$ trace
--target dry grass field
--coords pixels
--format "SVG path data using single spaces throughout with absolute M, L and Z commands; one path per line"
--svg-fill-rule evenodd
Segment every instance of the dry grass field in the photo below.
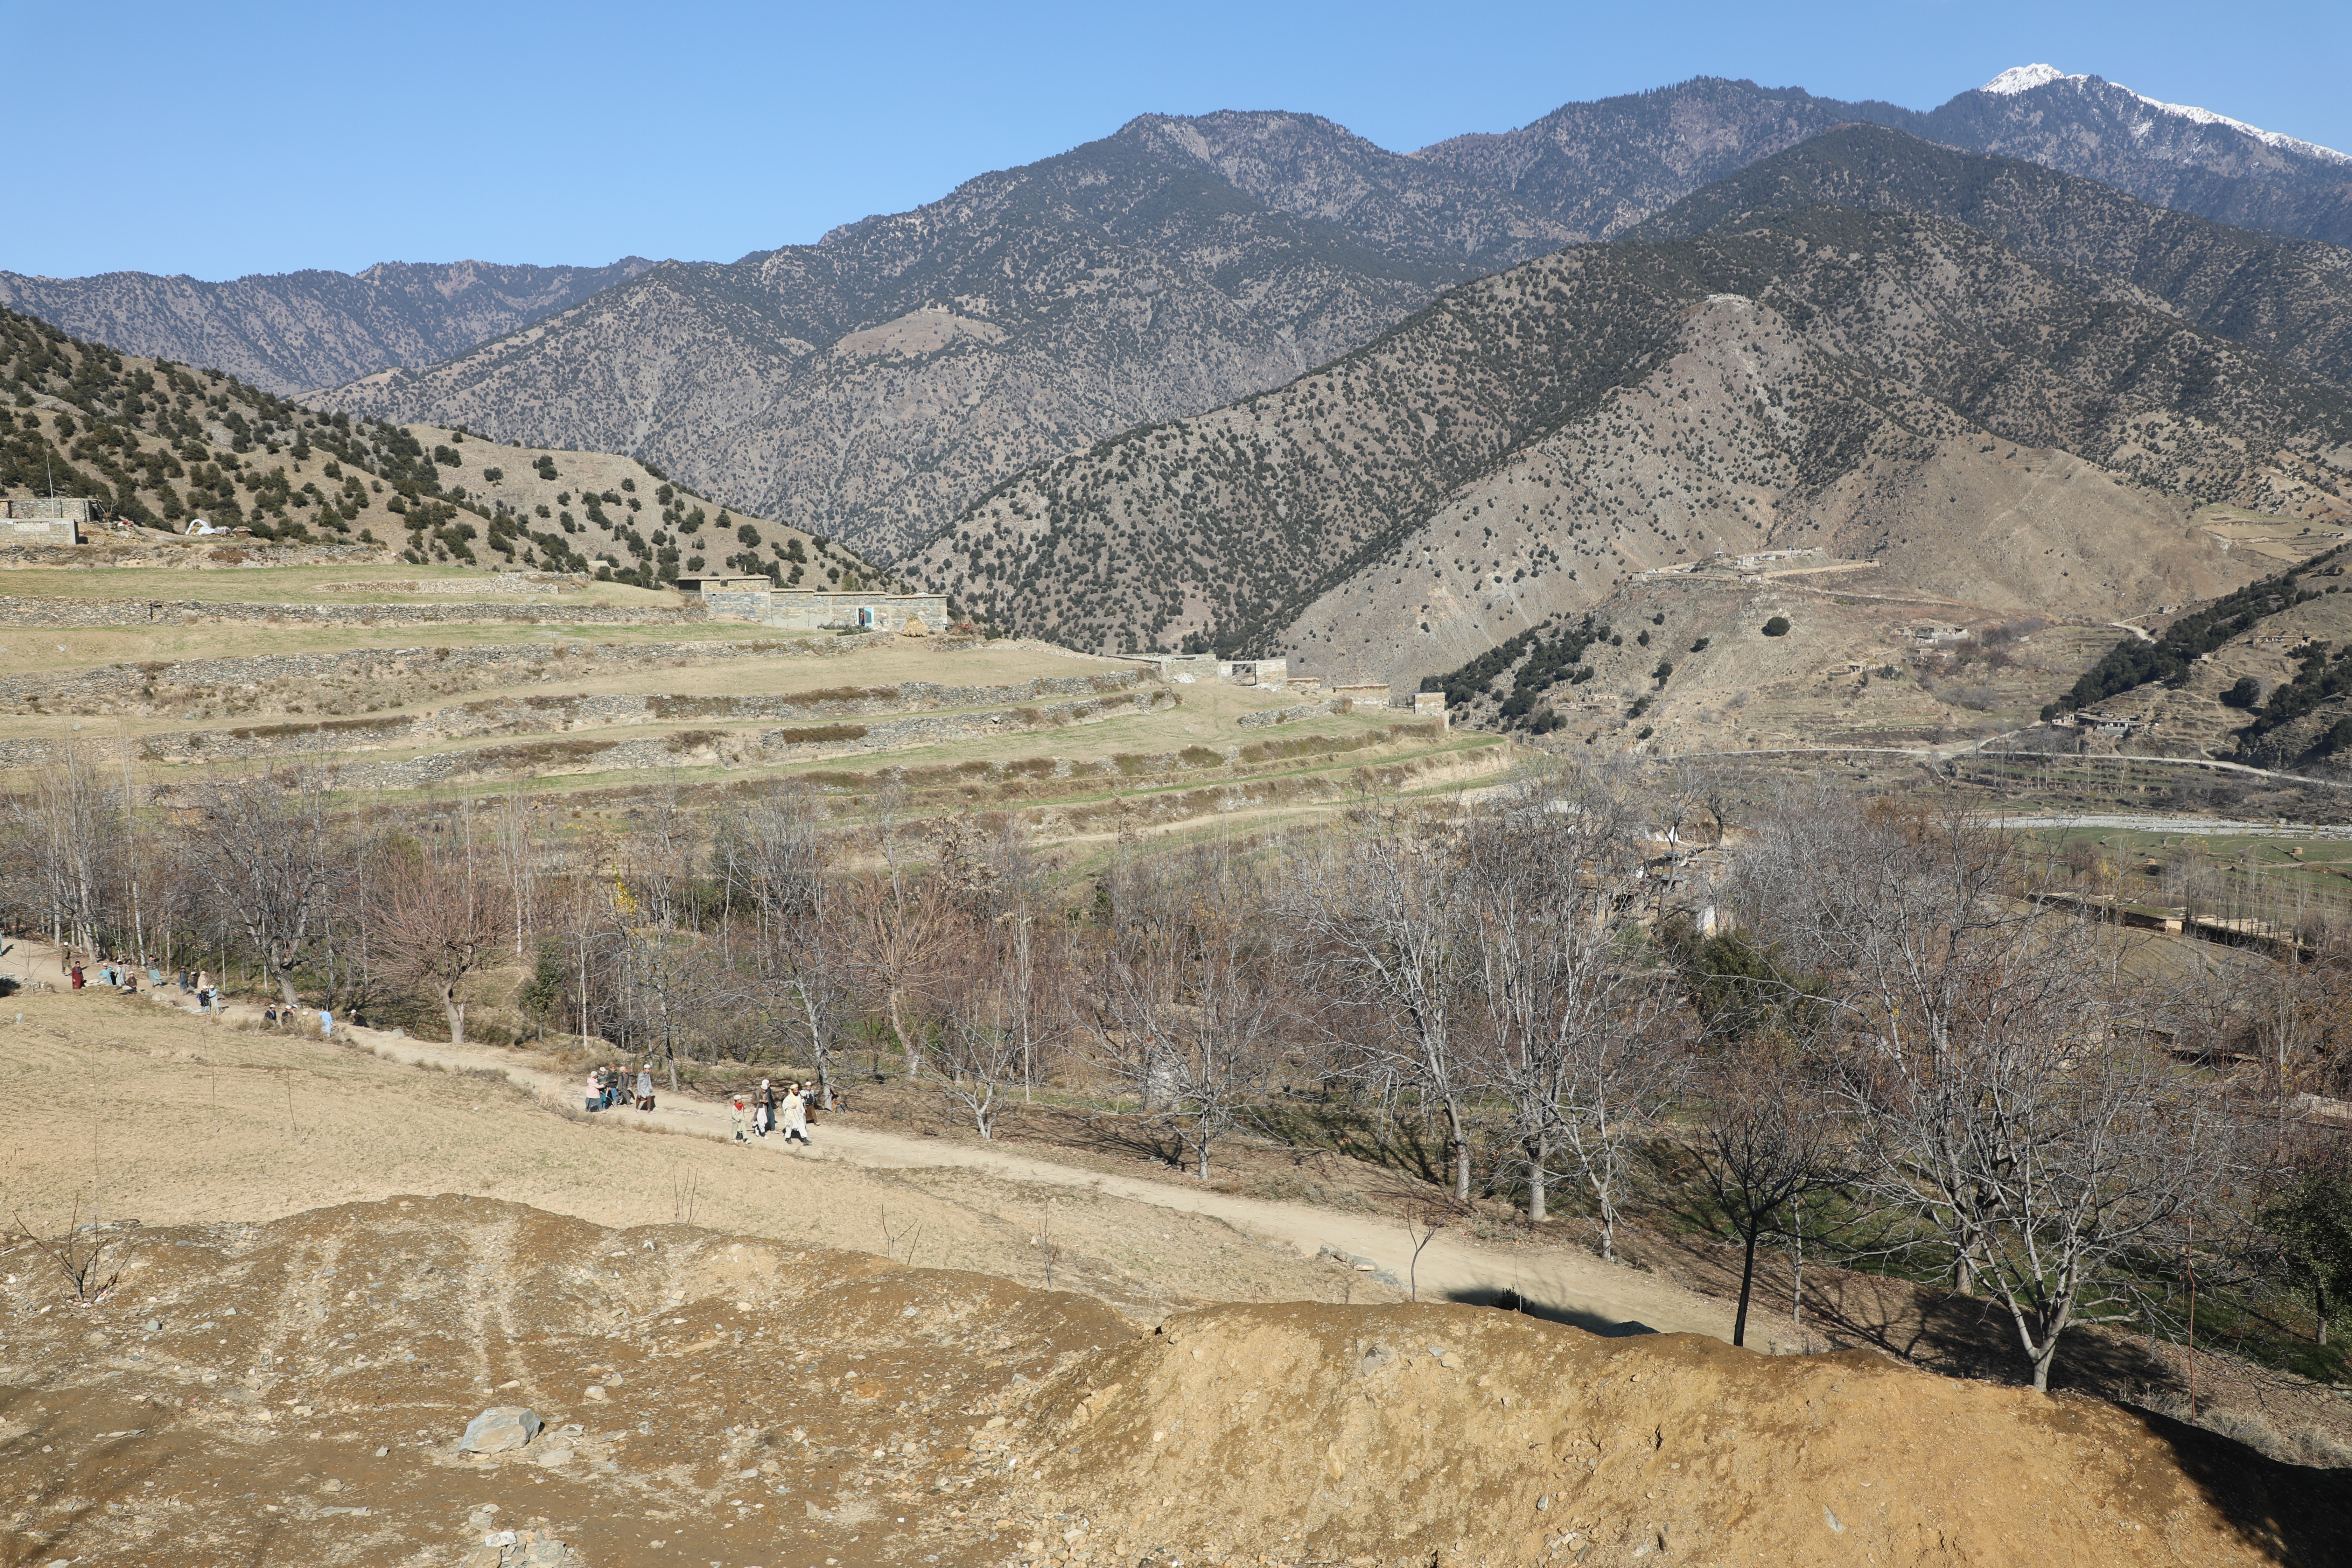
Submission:
M 1396 710 L 1304 711 L 1269 727 L 1242 721 L 1313 701 L 1289 690 L 1211 683 L 1164 687 L 1147 668 L 1034 644 L 779 632 L 734 621 L 677 618 L 686 596 L 595 583 L 583 593 L 461 593 L 486 575 L 445 568 L 327 565 L 205 572 L 12 573 L 0 585 L 37 582 L 40 599 L 284 604 L 286 614 L 259 623 L 176 613 L 130 626 L 0 625 L 0 742 L 21 776 L 72 744 L 163 786 L 292 763 L 334 769 L 352 799 L 524 789 L 588 818 L 651 788 L 694 803 L 762 778 L 803 778 L 850 811 L 887 780 L 911 789 L 920 803 L 962 807 L 1019 805 L 1040 832 L 1074 837 L 1117 831 L 1106 811 L 1154 825 L 1317 807 L 1370 787 L 1416 791 L 1486 781 L 1508 763 L 1509 747 L 1491 734 L 1448 734 Z M 487 605 L 497 617 L 466 624 L 403 619 L 402 605 L 428 602 Z M 305 618 L 308 607 L 355 602 L 384 607 L 376 625 Z M 566 624 L 572 605 L 651 613 L 635 624 Z

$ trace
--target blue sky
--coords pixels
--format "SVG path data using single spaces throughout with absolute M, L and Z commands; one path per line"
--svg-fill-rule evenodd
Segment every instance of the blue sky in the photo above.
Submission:
M 167 5 L 0 1 L 0 52 L 16 63 L 8 135 L 16 198 L 0 223 L 0 269 L 62 276 L 123 268 L 218 278 L 318 266 L 352 271 L 378 260 L 605 261 L 625 254 L 715 259 L 818 237 L 836 224 L 932 200 L 973 174 L 1030 161 L 1104 134 L 1139 112 L 1277 108 L 1319 112 L 1393 150 L 1524 123 L 1559 105 L 1711 73 L 1927 109 L 2013 65 L 2041 60 L 2352 151 L 2352 99 L 2340 81 L 2352 50 L 2352 4 L 2023 4 L 1907 0 L 1838 5 L 1499 3 L 1477 6 L 1242 4 L 986 7 L 894 5 L 601 4 Z

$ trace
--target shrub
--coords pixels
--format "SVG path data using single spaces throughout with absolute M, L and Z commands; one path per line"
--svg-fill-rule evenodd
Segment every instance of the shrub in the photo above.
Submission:
M 1785 616 L 1775 615 L 1765 623 L 1761 628 L 1763 636 L 1774 637 L 1783 637 L 1789 633 L 1791 628 L 1791 624 Z
M 2220 700 L 2224 705 L 2243 710 L 2250 710 L 2257 706 L 2260 700 L 2260 683 L 2254 677 L 2245 676 L 2240 678 L 2230 689 L 2221 694 Z

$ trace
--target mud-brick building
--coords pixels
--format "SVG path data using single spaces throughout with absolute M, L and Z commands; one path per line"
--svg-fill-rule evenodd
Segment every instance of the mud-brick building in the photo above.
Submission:
M 0 542 L 34 545 L 76 545 L 83 542 L 83 531 L 89 521 L 89 501 L 81 498 L 40 498 L 10 500 L 0 505 Z
M 947 626 L 947 605 L 943 595 L 932 594 L 887 594 L 776 588 L 766 576 L 684 577 L 677 580 L 680 590 L 694 597 L 712 615 L 740 618 L 783 629 L 810 631 L 847 630 L 904 631 L 919 621 L 923 631 L 936 634 Z

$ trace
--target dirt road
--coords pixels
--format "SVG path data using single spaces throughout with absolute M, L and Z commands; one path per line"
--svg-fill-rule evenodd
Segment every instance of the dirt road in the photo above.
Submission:
M 1309 1259 L 1328 1247 L 1370 1265 L 1365 1276 L 1387 1275 L 1423 1300 L 1485 1301 L 1515 1290 L 1531 1311 L 1598 1332 L 1688 1331 L 1729 1339 L 1731 1306 L 1651 1273 L 1610 1263 L 1577 1248 L 1519 1249 L 1485 1247 L 1456 1233 L 1441 1232 L 1418 1252 L 1397 1220 L 1237 1195 L 1181 1182 L 1138 1179 L 1076 1167 L 1001 1145 L 910 1136 L 850 1126 L 827 1117 L 812 1149 L 787 1147 L 779 1136 L 753 1142 L 748 1152 L 759 1158 L 830 1162 L 874 1171 L 958 1170 L 1038 1185 L 1066 1187 L 1219 1221 L 1253 1238 L 1286 1247 Z M 462 1049 L 337 1021 L 335 1037 L 390 1060 L 500 1073 L 550 1107 L 580 1109 L 585 1084 L 524 1052 L 471 1046 Z M 664 1092 L 653 1113 L 620 1109 L 598 1114 L 597 1121 L 725 1142 L 730 1122 L 723 1104 Z M 7 955 L 4 967 L 55 984 L 60 973 L 55 951 L 39 942 L 20 942 Z M 1751 1315 L 1749 1343 L 1762 1351 L 1804 1349 L 1795 1324 L 1761 1311 Z M 195 1019 L 194 1001 L 169 985 L 143 999 Z M 229 1023 L 260 1018 L 257 1006 L 232 1003 L 223 1013 Z
M 814 1148 L 787 1147 L 779 1136 L 754 1142 L 749 1152 L 759 1158 L 835 1162 L 871 1170 L 961 1169 L 1003 1179 L 1068 1188 L 1214 1219 L 1256 1239 L 1286 1246 L 1310 1258 L 1326 1247 L 1365 1261 L 1423 1300 L 1484 1301 L 1514 1289 L 1533 1311 L 1599 1332 L 1692 1331 L 1728 1340 L 1731 1316 L 1727 1303 L 1690 1291 L 1663 1277 L 1612 1264 L 1574 1248 L 1519 1251 L 1488 1247 L 1443 1231 L 1415 1254 L 1402 1226 L 1392 1219 L 1245 1197 L 1182 1184 L 1131 1178 L 1077 1168 L 1002 1146 L 894 1134 L 824 1120 Z M 335 1036 L 394 1061 L 500 1072 L 550 1106 L 582 1107 L 585 1085 L 520 1053 L 494 1047 L 454 1047 L 338 1022 Z M 598 1120 L 725 1142 L 730 1134 L 727 1110 L 718 1103 L 663 1093 L 653 1113 L 618 1109 L 599 1114 Z M 1750 1343 L 1767 1351 L 1801 1349 L 1797 1329 L 1783 1319 L 1751 1317 Z M 35 944 L 26 959 L 8 955 L 44 979 L 58 973 L 55 953 Z M 194 1016 L 194 1003 L 169 986 L 148 996 L 153 1004 Z M 229 1022 L 259 1017 L 259 1009 L 236 1003 L 224 1011 Z

